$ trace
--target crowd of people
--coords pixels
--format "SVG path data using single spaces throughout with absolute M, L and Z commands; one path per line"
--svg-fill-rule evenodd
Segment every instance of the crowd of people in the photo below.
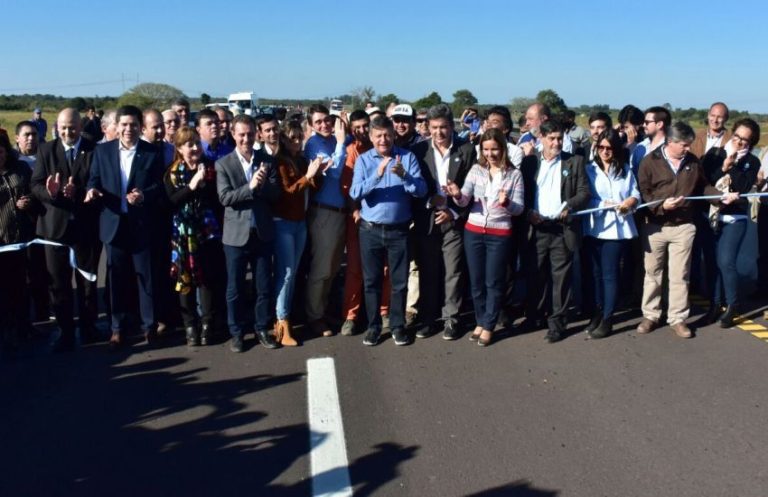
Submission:
M 165 111 L 124 106 L 98 115 L 92 107 L 84 118 L 73 108 L 62 109 L 55 120 L 55 136 L 46 142 L 47 124 L 36 108 L 34 118 L 16 125 L 14 147 L 8 135 L 0 132 L 0 246 L 22 244 L 0 253 L 2 295 L 0 317 L 4 343 L 12 348 L 31 325 L 30 300 L 46 315 L 46 292 L 60 333 L 56 350 L 73 350 L 78 329 L 81 342 L 99 341 L 97 283 L 72 270 L 71 249 L 77 268 L 96 274 L 102 252 L 106 253 L 106 307 L 112 348 L 124 347 L 129 332 L 138 329 L 149 344 L 181 324 L 189 347 L 209 345 L 228 333 L 232 352 L 243 352 L 245 335 L 251 332 L 265 349 L 300 345 L 302 337 L 362 334 L 365 346 L 378 345 L 386 329 L 397 346 L 438 335 L 453 341 L 465 335 L 480 347 L 493 343 L 495 333 L 523 315 L 520 331 L 546 330 L 545 339 L 552 344 L 566 338 L 576 296 L 591 339 L 611 336 L 619 303 L 638 307 L 643 315 L 636 333 L 648 333 L 665 323 L 681 339 L 694 336 L 688 325 L 692 265 L 702 277 L 697 283 L 711 301 L 702 323 L 733 327 L 744 298 L 736 265 L 750 217 L 759 209 L 760 256 L 758 284 L 768 282 L 767 203 L 750 203 L 742 194 L 766 191 L 766 167 L 753 152 L 761 132 L 754 119 L 739 119 L 727 129 L 728 107 L 719 101 L 710 107 L 706 128 L 697 132 L 662 107 L 623 107 L 616 123 L 603 111 L 589 115 L 588 129 L 575 125 L 573 112 L 556 117 L 540 102 L 526 109 L 520 136 L 513 134 L 512 116 L 505 106 L 490 107 L 482 116 L 468 108 L 457 122 L 448 104 L 418 110 L 405 103 L 332 114 L 323 104 L 289 116 L 232 114 L 227 108 L 201 109 L 190 123 L 190 104 L 182 98 Z M 471 300 L 475 325 L 464 330 L 458 316 Z M 345 266 L 339 306 L 332 303 L 343 261 Z M 24 246 L 35 237 L 55 244 Z

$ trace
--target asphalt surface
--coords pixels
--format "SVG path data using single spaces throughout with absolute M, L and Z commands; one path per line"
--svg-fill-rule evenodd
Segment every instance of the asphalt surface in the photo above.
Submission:
M 694 340 L 677 339 L 667 327 L 641 337 L 632 330 L 637 317 L 615 325 L 616 334 L 602 341 L 589 340 L 573 326 L 574 335 L 555 345 L 543 342 L 544 331 L 518 335 L 507 333 L 489 347 L 482 349 L 465 338 L 449 343 L 437 336 L 398 348 L 389 338 L 376 347 L 363 347 L 362 336 L 307 339 L 302 347 L 268 351 L 248 337 L 243 355 L 230 353 L 227 342 L 190 351 L 177 333 L 151 349 L 139 343 L 114 353 L 104 344 L 87 345 L 71 353 L 51 353 L 44 340 L 25 344 L 16 356 L 0 358 L 0 492 L 1 496 L 92 495 L 195 496 L 199 495 L 312 496 L 307 411 L 306 360 L 315 357 L 334 357 L 351 480 L 355 496 L 768 496 L 768 342 L 739 329 L 700 328 Z M 760 305 L 754 303 L 756 323 L 764 325 Z

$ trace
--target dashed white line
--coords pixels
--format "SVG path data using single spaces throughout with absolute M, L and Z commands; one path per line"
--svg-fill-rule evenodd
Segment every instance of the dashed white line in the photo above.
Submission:
M 313 497 L 343 497 L 352 496 L 352 491 L 349 474 L 347 453 L 337 385 L 334 360 L 330 358 L 316 358 L 307 360 L 307 370 L 308 374 L 307 391 L 309 414 L 310 442 L 310 460 Z

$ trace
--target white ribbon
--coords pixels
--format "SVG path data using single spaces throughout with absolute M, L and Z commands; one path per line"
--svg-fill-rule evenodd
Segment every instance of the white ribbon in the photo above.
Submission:
M 71 267 L 76 270 L 87 280 L 93 282 L 97 280 L 97 275 L 83 270 L 78 267 L 76 263 L 76 258 L 74 249 L 63 244 L 38 238 L 28 242 L 13 244 L 11 244 L 0 246 L 0 253 L 16 251 L 24 249 L 31 245 L 36 244 L 47 245 L 61 247 L 67 247 L 69 250 L 69 262 Z
M 604 206 L 582 210 L 569 214 L 572 216 L 577 216 L 586 215 L 603 210 L 616 209 L 617 205 L 613 205 L 609 206 Z M 694 196 L 684 197 L 685 200 L 710 200 L 721 199 L 723 195 L 704 195 L 702 196 Z M 640 209 L 657 205 L 664 202 L 664 199 L 648 202 L 637 205 L 634 209 L 635 212 Z M 747 193 L 739 195 L 739 198 L 762 197 L 768 197 L 768 193 Z

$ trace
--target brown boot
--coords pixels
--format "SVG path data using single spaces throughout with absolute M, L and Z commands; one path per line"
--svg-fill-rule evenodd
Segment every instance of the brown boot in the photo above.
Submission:
M 298 344 L 297 340 L 293 336 L 293 331 L 289 320 L 285 319 L 286 320 L 278 320 L 278 325 L 281 330 L 281 334 L 280 343 L 284 346 L 297 346 Z

